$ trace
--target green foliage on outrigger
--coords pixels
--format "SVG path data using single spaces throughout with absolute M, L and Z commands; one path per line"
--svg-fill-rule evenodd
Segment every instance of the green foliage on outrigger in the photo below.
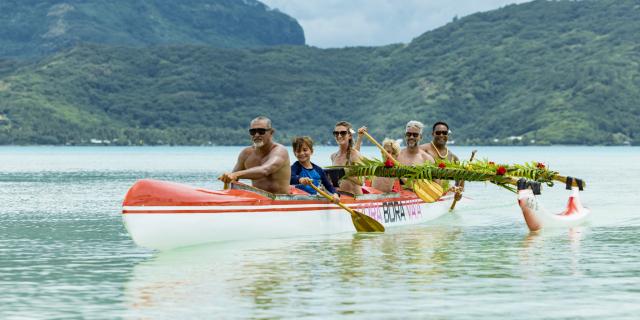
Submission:
M 441 161 L 437 163 L 428 163 L 421 165 L 410 166 L 404 165 L 386 166 L 382 160 L 363 158 L 360 163 L 344 167 L 346 172 L 346 176 L 368 176 L 400 178 L 406 178 L 410 184 L 415 179 L 435 180 L 434 179 L 463 181 L 486 181 L 494 183 L 511 191 L 516 192 L 512 185 L 520 178 L 524 178 L 553 186 L 553 180 L 558 176 L 558 172 L 549 170 L 542 163 L 532 162 L 521 164 L 499 164 L 486 160 L 479 160 L 470 162 L 464 161 L 457 163 L 446 161 Z

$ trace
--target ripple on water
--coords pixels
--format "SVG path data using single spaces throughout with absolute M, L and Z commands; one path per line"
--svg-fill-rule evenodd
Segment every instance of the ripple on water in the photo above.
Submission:
M 383 235 L 339 235 L 214 244 L 159 253 L 135 247 L 120 220 L 121 201 L 128 188 L 140 177 L 168 180 L 215 189 L 221 185 L 212 178 L 230 167 L 239 149 L 212 148 L 102 149 L 47 148 L 0 152 L 0 220 L 0 318 L 333 318 L 376 319 L 403 318 L 488 319 L 520 317 L 531 319 L 568 318 L 636 319 L 639 312 L 640 219 L 633 184 L 639 177 L 638 151 L 577 149 L 574 157 L 563 149 L 487 148 L 482 151 L 491 159 L 531 160 L 542 154 L 554 160 L 553 167 L 585 177 L 589 185 L 582 199 L 594 212 L 590 226 L 529 234 L 515 203 L 515 196 L 491 185 L 468 184 L 465 194 L 474 200 L 460 204 L 459 210 L 429 225 L 393 229 Z M 553 189 L 545 191 L 543 202 L 552 211 L 564 205 L 566 191 Z M 625 166 L 630 176 L 623 181 L 613 178 L 609 165 Z M 331 148 L 317 148 L 318 161 L 327 161 Z M 598 156 L 608 157 L 606 167 Z M 376 149 L 363 150 L 377 156 Z

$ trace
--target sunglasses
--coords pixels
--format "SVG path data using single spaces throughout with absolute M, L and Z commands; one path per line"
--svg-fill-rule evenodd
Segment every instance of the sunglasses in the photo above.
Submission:
M 348 131 L 333 131 L 333 135 L 337 137 L 340 136 L 345 137 L 348 133 Z
M 269 128 L 251 128 L 253 129 L 249 129 L 249 133 L 252 137 L 253 136 L 257 134 L 260 135 L 265 135 L 266 133 L 267 132 L 272 130 Z
M 447 131 L 434 131 L 434 135 L 438 136 L 441 135 L 446 136 L 450 133 Z
M 420 133 L 418 133 L 406 132 L 405 135 L 407 137 L 411 137 L 418 138 L 420 135 Z

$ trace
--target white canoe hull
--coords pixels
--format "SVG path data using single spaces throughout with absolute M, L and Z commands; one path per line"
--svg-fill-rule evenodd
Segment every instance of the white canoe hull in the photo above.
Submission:
M 124 225 L 135 242 L 140 246 L 160 250 L 164 250 L 206 243 L 217 242 L 322 235 L 356 231 L 349 213 L 334 204 L 328 203 L 316 203 L 309 204 L 271 205 L 243 207 L 234 206 L 222 207 L 194 206 L 125 206 L 123 212 Z M 387 228 L 425 223 L 434 220 L 447 213 L 453 197 L 446 196 L 434 203 L 424 203 L 421 199 L 359 203 L 350 204 L 349 207 L 364 213 L 380 222 Z

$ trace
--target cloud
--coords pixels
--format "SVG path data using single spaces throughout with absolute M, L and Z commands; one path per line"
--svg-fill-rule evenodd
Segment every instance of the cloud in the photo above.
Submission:
M 527 0 L 411 0 L 261 0 L 271 8 L 275 8 L 295 18 L 302 26 L 304 30 L 307 44 L 323 48 L 353 46 L 376 46 L 394 43 L 406 43 L 425 32 L 444 25 L 452 20 L 454 16 L 462 17 L 476 12 L 496 9 L 509 4 L 527 2 Z

